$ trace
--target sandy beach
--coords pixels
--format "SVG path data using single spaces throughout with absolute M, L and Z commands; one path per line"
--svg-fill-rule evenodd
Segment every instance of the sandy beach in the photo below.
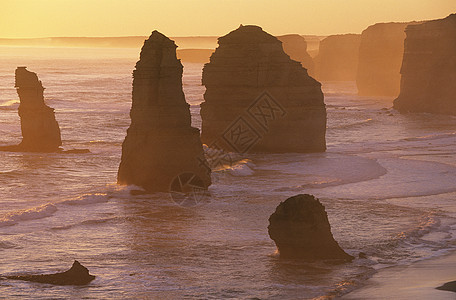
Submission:
M 341 299 L 443 299 L 456 299 L 456 293 L 448 291 L 442 291 L 434 288 L 442 285 L 447 282 L 456 280 L 456 251 L 446 256 L 418 262 L 408 266 L 401 266 L 388 268 L 381 270 L 365 283 L 367 285 L 346 295 Z

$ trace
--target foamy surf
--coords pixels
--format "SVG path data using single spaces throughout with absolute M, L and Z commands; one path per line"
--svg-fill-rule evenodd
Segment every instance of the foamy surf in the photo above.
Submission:
M 5 214 L 4 216 L 0 218 L 0 227 L 12 226 L 17 224 L 23 222 L 41 219 L 53 216 L 58 210 L 61 205 L 82 206 L 103 203 L 108 202 L 111 197 L 107 194 L 103 193 L 95 193 L 93 194 L 87 194 L 79 196 L 75 198 L 49 203 L 39 206 L 27 209 L 23 209 Z
M 108 202 L 111 197 L 111 196 L 108 195 L 104 193 L 97 193 L 93 194 L 86 194 L 73 199 L 66 200 L 59 202 L 59 204 L 74 205 L 86 205 L 100 203 Z
M 23 221 L 27 221 L 40 219 L 48 217 L 53 215 L 57 211 L 57 207 L 53 204 L 49 203 L 47 204 L 29 209 L 21 210 L 9 213 L 4 216 L 0 219 L 0 227 L 11 226 Z
M 246 176 L 250 176 L 254 174 L 254 169 L 255 165 L 251 160 L 247 159 L 244 159 L 237 162 L 232 166 L 230 166 L 225 169 L 230 175 L 240 177 Z

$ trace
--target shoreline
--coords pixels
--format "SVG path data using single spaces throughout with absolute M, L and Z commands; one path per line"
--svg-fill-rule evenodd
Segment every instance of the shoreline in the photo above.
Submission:
M 449 291 L 437 290 L 436 288 L 448 282 L 456 280 L 456 249 L 450 253 L 445 255 L 416 262 L 409 265 L 401 266 L 394 266 L 378 270 L 379 271 L 366 281 L 365 285 L 341 297 L 341 299 L 418 299 L 456 299 L 456 293 Z

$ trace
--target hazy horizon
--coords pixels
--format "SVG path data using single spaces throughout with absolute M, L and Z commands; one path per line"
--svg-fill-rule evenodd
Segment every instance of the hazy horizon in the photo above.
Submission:
M 232 31 L 241 24 L 252 24 L 260 26 L 266 31 L 274 35 L 281 35 L 293 33 L 322 36 L 351 33 L 360 33 L 369 25 L 386 22 L 405 22 L 443 18 L 456 11 L 456 2 L 451 0 L 423 1 L 404 0 L 400 1 L 388 0 L 383 1 L 367 0 L 349 0 L 342 2 L 309 0 L 305 1 L 290 0 L 284 3 L 274 0 L 261 1 L 257 0 L 243 1 L 238 0 L 213 2 L 209 0 L 189 1 L 185 0 L 169 2 L 162 0 L 147 3 L 137 0 L 130 1 L 126 4 L 119 0 L 80 1 L 70 0 L 64 2 L 55 0 L 43 2 L 29 0 L 7 1 L 1 0 L 0 23 L 0 38 L 37 38 L 60 37 L 114 37 L 147 36 L 155 29 L 171 37 L 220 36 Z

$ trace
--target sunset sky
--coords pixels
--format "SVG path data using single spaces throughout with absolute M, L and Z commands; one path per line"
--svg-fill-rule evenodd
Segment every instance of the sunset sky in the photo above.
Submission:
M 450 0 L 127 0 L 0 0 L 0 38 L 48 37 L 63 36 L 114 36 L 149 35 L 152 30 L 157 29 L 170 36 L 207 35 L 219 36 L 228 32 L 242 24 L 254 24 L 262 26 L 265 30 L 273 34 L 295 33 L 324 35 L 342 33 L 359 33 L 368 26 L 376 22 L 407 21 L 442 18 L 456 11 L 456 0 Z

